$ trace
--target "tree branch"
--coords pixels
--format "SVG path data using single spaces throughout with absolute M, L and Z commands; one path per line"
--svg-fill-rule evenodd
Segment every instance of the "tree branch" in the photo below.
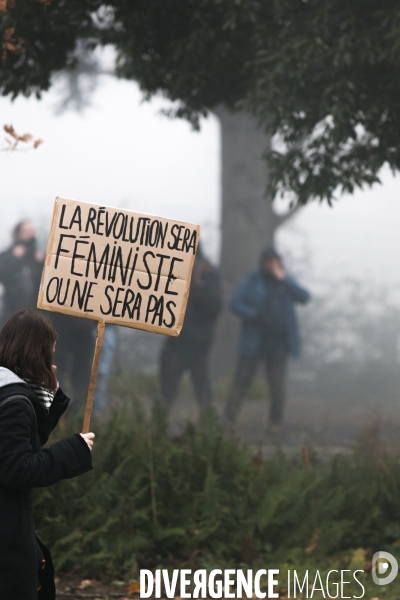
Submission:
M 293 218 L 297 213 L 303 206 L 299 204 L 296 204 L 295 206 L 286 213 L 281 215 L 279 214 L 273 213 L 273 218 L 275 222 L 275 226 L 278 227 L 280 226 L 287 221 Z

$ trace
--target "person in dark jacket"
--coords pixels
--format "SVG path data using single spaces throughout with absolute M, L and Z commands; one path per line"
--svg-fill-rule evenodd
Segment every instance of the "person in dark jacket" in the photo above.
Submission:
M 22 308 L 35 308 L 37 304 L 37 299 L 43 264 L 44 256 L 37 248 L 35 229 L 30 221 L 22 221 L 14 227 L 12 238 L 12 245 L 5 251 L 0 254 L 0 281 L 4 287 L 4 296 L 2 322 L 6 321 L 11 314 Z
M 69 400 L 58 386 L 55 367 L 51 364 L 57 335 L 52 323 L 39 312 L 24 308 L 10 317 L 0 332 L 0 600 L 55 600 L 54 572 L 50 552 L 36 537 L 32 511 L 32 488 L 50 486 L 61 480 L 78 476 L 92 469 L 91 451 L 94 433 L 72 435 L 44 449 L 42 447 L 67 407 Z
M 5 322 L 11 314 L 22 308 L 36 308 L 44 258 L 43 253 L 38 250 L 35 229 L 30 221 L 22 221 L 15 226 L 12 236 L 13 242 L 8 249 L 0 254 L 0 282 L 4 287 L 4 298 L 1 322 Z M 92 321 L 63 314 L 52 313 L 49 317 L 54 324 L 60 335 L 60 341 L 58 345 L 56 359 L 60 366 L 59 371 L 60 376 L 64 382 L 70 389 L 72 397 L 79 404 L 83 403 L 89 382 L 94 345 L 94 338 L 95 326 Z
M 89 382 L 95 345 L 96 323 L 91 320 L 69 315 L 58 313 L 52 313 L 50 317 L 55 326 L 60 338 L 58 343 L 55 356 L 56 361 L 59 366 L 58 371 L 60 378 L 65 384 L 66 390 L 71 397 L 72 404 L 76 409 L 84 404 Z
M 179 337 L 167 337 L 160 358 L 160 380 L 163 405 L 168 413 L 176 396 L 180 379 L 185 371 L 189 371 L 195 393 L 195 397 L 200 409 L 200 415 L 203 419 L 211 404 L 211 389 L 208 371 L 208 358 L 213 338 L 217 317 L 221 309 L 221 296 L 218 272 L 204 256 L 199 244 L 193 269 L 190 292 L 183 326 Z
M 298 285 L 294 279 L 285 272 L 281 258 L 273 247 L 268 247 L 261 253 L 259 270 L 252 273 L 239 285 L 231 302 L 231 309 L 242 321 L 239 342 L 239 354 L 232 388 L 226 404 L 224 416 L 228 426 L 232 426 L 260 362 L 264 363 L 270 394 L 269 429 L 278 433 L 282 423 L 285 398 L 286 370 L 288 355 L 299 356 L 300 344 L 294 303 L 306 304 L 310 297 L 308 291 Z

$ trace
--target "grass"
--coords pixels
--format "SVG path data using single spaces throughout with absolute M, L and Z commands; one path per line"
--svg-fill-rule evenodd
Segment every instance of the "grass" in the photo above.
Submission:
M 141 398 L 157 399 L 160 395 L 158 374 L 151 372 L 137 371 L 127 376 L 127 372 L 121 372 L 113 376 L 111 386 L 115 396 L 125 396 L 128 388 L 134 389 L 136 397 Z M 249 388 L 246 394 L 246 398 L 250 400 L 258 400 L 265 402 L 269 397 L 269 390 L 265 378 L 262 374 L 258 374 L 253 379 Z M 213 399 L 219 401 L 225 401 L 230 391 L 233 378 L 233 372 L 213 384 Z M 177 399 L 181 399 L 194 398 L 192 384 L 188 374 L 184 374 L 180 382 L 177 395 Z
M 182 436 L 173 440 L 168 437 L 163 413 L 156 407 L 149 418 L 145 417 L 138 402 L 132 397 L 106 421 L 93 423 L 97 441 L 93 453 L 94 471 L 76 479 L 63 481 L 52 487 L 35 490 L 35 514 L 38 534 L 52 549 L 56 570 L 76 573 L 83 577 L 136 579 L 140 568 L 207 568 L 280 568 L 283 590 L 288 569 L 320 571 L 323 576 L 331 569 L 369 569 L 373 552 L 385 549 L 400 559 L 400 457 L 385 452 L 372 437 L 367 437 L 356 446 L 352 454 L 338 455 L 324 463 L 307 447 L 296 457 L 287 457 L 278 449 L 273 457 L 266 459 L 242 446 L 235 439 L 223 437 L 215 415 L 211 414 L 207 424 L 201 430 L 189 425 Z M 400 587 L 394 582 L 385 589 L 374 585 L 369 574 L 365 574 L 369 597 L 394 598 L 400 596 Z M 80 419 L 66 417 L 60 424 L 53 441 L 80 429 Z M 351 589 L 360 596 L 360 587 L 354 584 Z

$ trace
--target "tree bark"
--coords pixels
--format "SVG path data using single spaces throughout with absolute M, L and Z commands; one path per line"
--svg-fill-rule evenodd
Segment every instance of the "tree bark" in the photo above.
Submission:
M 266 197 L 266 188 L 268 180 L 268 166 L 262 155 L 270 147 L 271 139 L 258 128 L 256 120 L 248 115 L 237 113 L 233 114 L 224 108 L 219 108 L 214 111 L 220 122 L 221 134 L 221 155 L 222 201 L 221 230 L 222 238 L 220 262 L 221 283 L 224 302 L 224 308 L 219 320 L 211 363 L 214 378 L 220 378 L 232 372 L 235 362 L 239 321 L 229 310 L 229 303 L 233 293 L 240 281 L 250 272 L 258 267 L 260 251 L 266 246 L 273 243 L 275 230 L 283 219 L 274 213 L 270 198 Z

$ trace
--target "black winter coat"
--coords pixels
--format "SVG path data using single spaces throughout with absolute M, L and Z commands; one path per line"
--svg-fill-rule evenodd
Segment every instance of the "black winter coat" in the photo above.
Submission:
M 4 286 L 4 301 L 1 321 L 5 322 L 13 313 L 22 308 L 36 308 L 37 304 L 37 299 L 43 265 L 43 261 L 38 261 L 33 251 L 27 253 L 25 257 L 18 258 L 13 255 L 13 246 L 0 254 L 0 281 Z
M 182 349 L 185 353 L 187 347 L 208 348 L 212 341 L 218 315 L 222 307 L 222 300 L 219 277 L 218 271 L 204 258 L 199 254 L 195 260 L 185 318 L 181 333 L 178 337 L 169 337 L 166 342 L 167 347 L 176 350 Z
M 68 406 L 69 400 L 59 389 L 48 414 L 32 389 L 12 372 L 0 366 L 0 600 L 55 600 L 54 576 L 50 553 L 36 538 L 32 510 L 32 488 L 49 486 L 63 479 L 75 477 L 92 469 L 91 453 L 86 443 L 80 435 L 76 434 L 60 441 L 43 450 L 40 447 L 45 444 L 51 432 Z M 46 562 L 45 567 L 41 569 L 43 558 Z

